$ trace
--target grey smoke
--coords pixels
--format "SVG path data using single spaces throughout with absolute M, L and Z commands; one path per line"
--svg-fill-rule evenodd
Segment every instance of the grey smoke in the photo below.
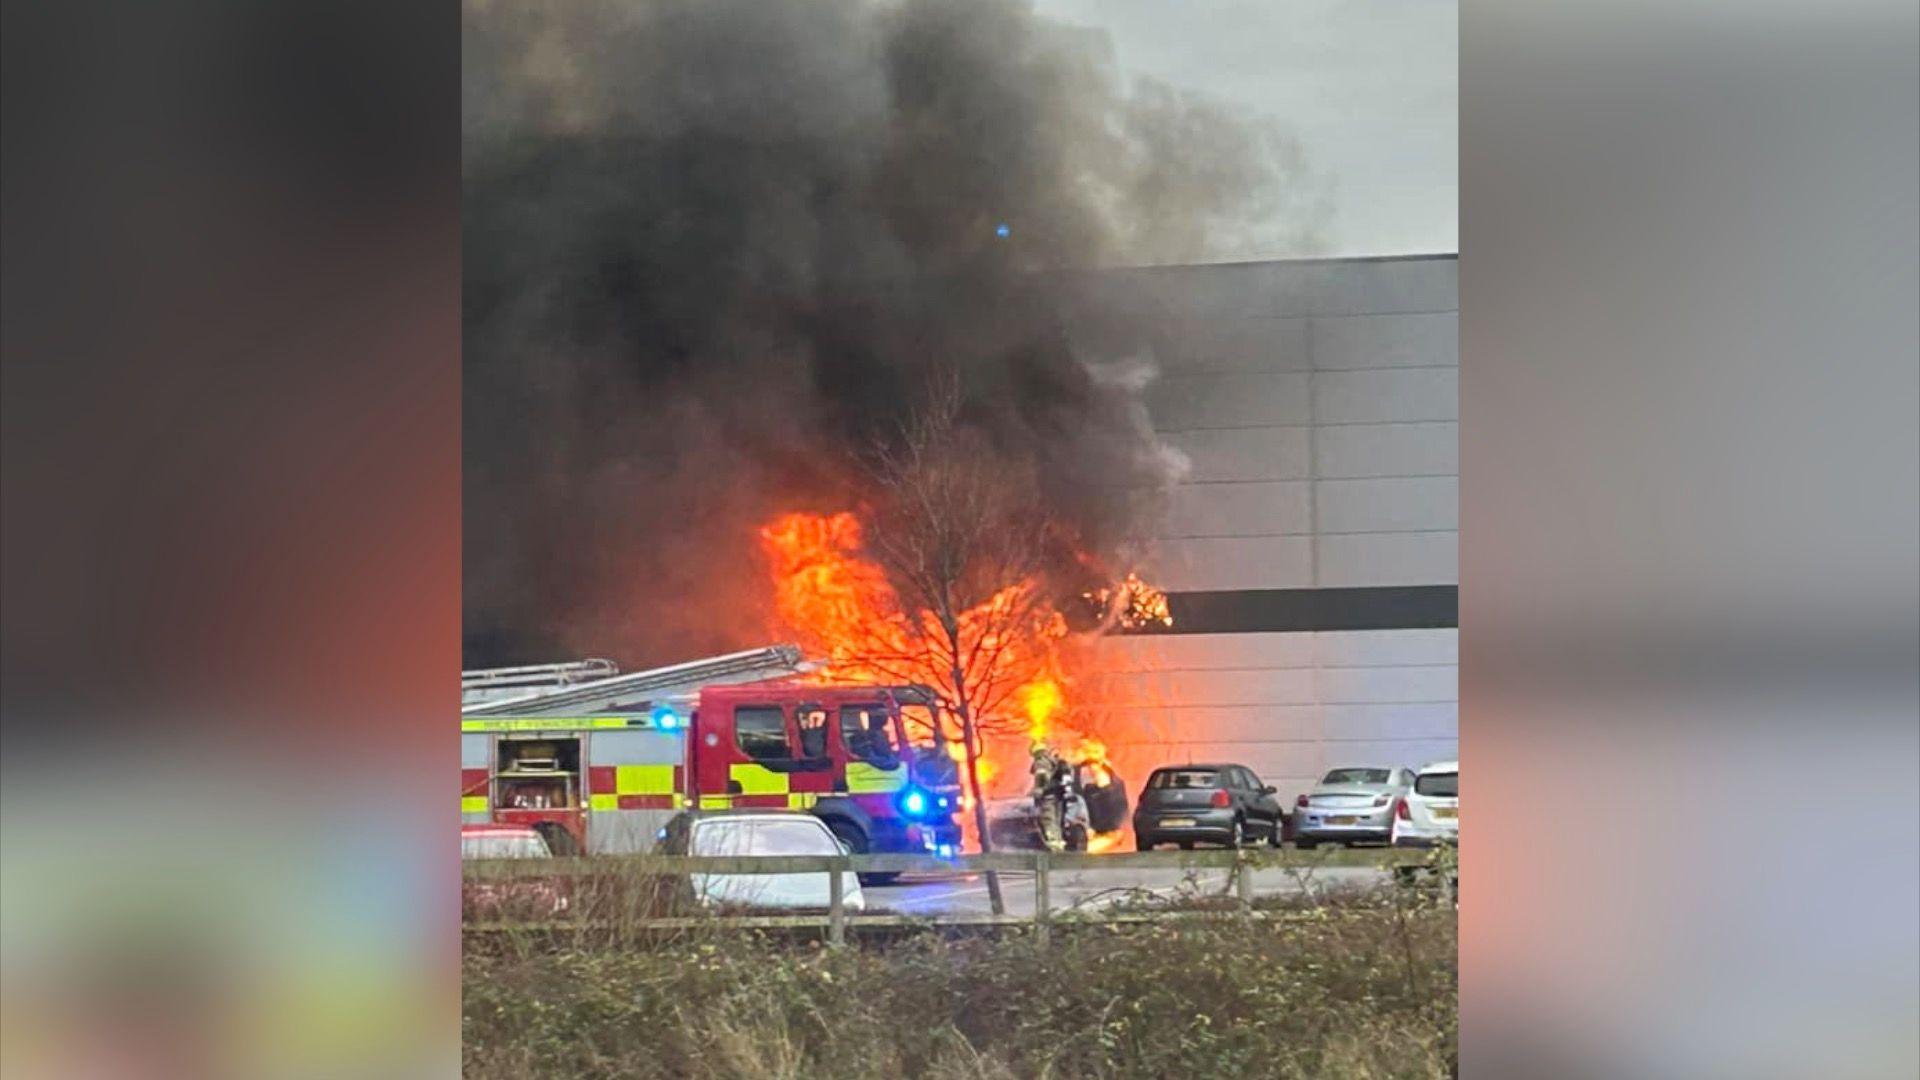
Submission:
M 595 654 L 643 664 L 760 642 L 768 629 L 753 529 L 777 511 L 858 505 L 849 456 L 889 429 L 940 368 L 960 372 L 973 421 L 999 453 L 1035 462 L 1065 523 L 1095 555 L 1123 559 L 1147 506 L 1181 465 L 1153 436 L 1139 398 L 1151 369 L 1151 314 L 1088 283 L 1091 267 L 1192 260 L 1258 230 L 1300 227 L 1284 212 L 1304 168 L 1294 144 L 1272 130 L 1161 85 L 1124 80 L 1103 35 L 1051 24 L 1012 0 L 782 0 L 468 0 L 465 12 L 465 621 L 468 665 Z

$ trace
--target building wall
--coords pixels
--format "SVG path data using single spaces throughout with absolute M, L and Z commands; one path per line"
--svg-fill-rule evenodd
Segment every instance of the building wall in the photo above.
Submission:
M 1153 426 L 1191 465 L 1162 513 L 1148 578 L 1173 595 L 1174 632 L 1109 640 L 1098 647 L 1099 676 L 1082 696 L 1119 712 L 1113 756 L 1136 782 L 1159 762 L 1225 758 L 1249 765 L 1290 797 L 1331 765 L 1416 765 L 1457 754 L 1458 410 L 1457 259 L 1446 256 L 1158 268 L 1115 273 L 1100 284 L 1154 319 L 1159 376 L 1147 395 Z

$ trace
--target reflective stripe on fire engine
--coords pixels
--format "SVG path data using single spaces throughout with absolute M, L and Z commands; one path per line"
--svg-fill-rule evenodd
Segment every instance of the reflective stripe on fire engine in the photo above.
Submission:
M 786 794 L 789 790 L 789 778 L 786 774 L 776 772 L 756 763 L 737 763 L 730 766 L 729 778 L 740 786 L 740 795 L 761 795 Z
M 462 796 L 461 801 L 461 810 L 462 814 L 485 813 L 489 811 L 489 801 L 486 795 L 480 796 Z
M 516 718 L 494 718 L 463 720 L 461 727 L 462 733 L 508 732 L 527 731 L 638 728 L 652 728 L 656 726 L 650 715 L 576 718 L 548 717 Z
M 675 792 L 675 766 L 671 764 L 653 764 L 649 765 L 617 765 L 615 790 L 618 795 L 638 795 L 671 794 Z
M 847 791 L 856 794 L 893 792 L 903 787 L 907 784 L 907 766 L 903 763 L 892 769 L 882 769 L 864 762 L 850 762 L 846 768 Z
M 704 795 L 699 798 L 699 808 L 704 810 L 711 809 L 728 809 L 731 804 L 730 797 L 723 795 Z
M 613 794 L 594 794 L 589 796 L 589 809 L 593 811 L 613 811 L 619 808 L 618 796 Z

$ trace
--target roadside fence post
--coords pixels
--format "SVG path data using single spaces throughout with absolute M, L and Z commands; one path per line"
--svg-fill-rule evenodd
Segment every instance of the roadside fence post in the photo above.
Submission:
M 1049 877 L 1049 853 L 1043 850 L 1034 855 L 1035 901 L 1035 920 L 1037 940 L 1044 945 L 1050 941 L 1050 900 Z
M 835 857 L 833 870 L 830 874 L 829 893 L 829 943 L 835 946 L 843 945 L 845 940 L 844 879 L 845 866 L 849 861 L 847 856 Z
M 1253 868 L 1250 861 L 1248 852 L 1243 849 L 1237 849 L 1235 856 L 1236 864 L 1234 870 L 1238 899 L 1244 908 L 1251 910 L 1254 900 Z

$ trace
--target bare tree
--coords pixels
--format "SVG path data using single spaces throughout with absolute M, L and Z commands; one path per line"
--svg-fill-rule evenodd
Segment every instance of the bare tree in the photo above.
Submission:
M 957 380 L 939 381 L 924 406 L 907 417 L 897 440 L 877 449 L 867 465 L 880 499 L 864 542 L 869 555 L 887 572 L 908 615 L 909 666 L 931 675 L 944 707 L 958 722 L 974 822 L 983 852 L 992 850 L 979 768 L 984 736 L 1024 730 L 1015 694 L 1046 673 L 1052 644 L 1065 626 L 1040 584 L 1051 521 L 1032 466 L 997 455 L 983 433 L 963 423 Z M 986 875 L 993 912 L 1005 911 L 997 873 Z

